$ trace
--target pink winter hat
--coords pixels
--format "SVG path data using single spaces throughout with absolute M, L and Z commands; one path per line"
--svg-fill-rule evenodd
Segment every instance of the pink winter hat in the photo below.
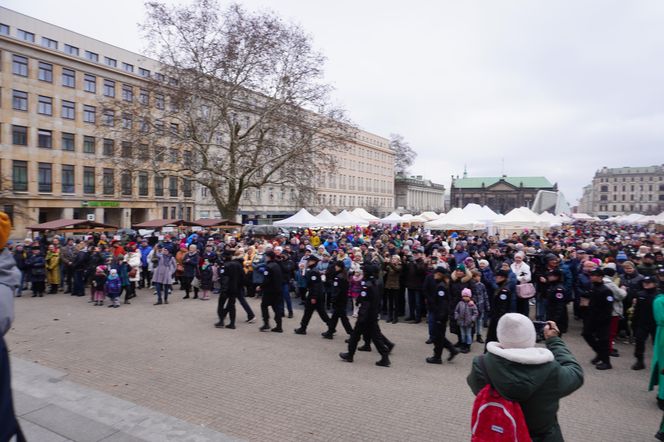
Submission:
M 464 288 L 461 293 L 462 297 L 466 296 L 472 298 L 472 291 L 468 288 Z

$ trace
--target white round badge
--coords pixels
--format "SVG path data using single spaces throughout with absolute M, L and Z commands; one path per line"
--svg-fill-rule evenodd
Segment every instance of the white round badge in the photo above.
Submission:
M 563 298 L 563 294 L 559 292 L 557 294 L 556 292 L 556 297 L 557 299 L 561 299 Z
M 504 294 L 500 294 L 502 295 L 499 295 L 499 299 L 502 300 L 506 300 L 507 298 L 508 297 Z
M 338 286 L 338 282 L 336 280 L 333 284 L 333 286 L 336 286 L 334 287 Z
M 224 273 L 225 271 L 226 270 L 222 268 L 221 270 L 220 268 L 220 273 Z
M 438 294 L 438 296 L 442 296 L 441 297 L 445 295 L 445 292 L 443 291 L 439 291 Z
M 313 281 L 317 280 L 317 277 L 316 276 L 312 276 L 311 279 Z
M 612 296 L 608 296 L 607 299 L 608 302 L 613 302 L 614 300 L 614 298 Z
M 270 274 L 269 273 L 268 271 L 264 271 L 264 275 L 266 276 Z
M 362 297 L 366 296 L 366 292 L 364 291 L 362 291 L 361 294 L 361 296 L 364 296 Z

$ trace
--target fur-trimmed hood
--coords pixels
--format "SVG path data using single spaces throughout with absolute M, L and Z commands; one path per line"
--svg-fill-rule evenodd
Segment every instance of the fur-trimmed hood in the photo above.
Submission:
M 489 342 L 487 345 L 487 351 L 497 356 L 519 364 L 530 365 L 538 365 L 553 361 L 554 359 L 553 353 L 548 349 L 539 347 L 521 348 L 515 348 L 505 349 L 497 342 Z

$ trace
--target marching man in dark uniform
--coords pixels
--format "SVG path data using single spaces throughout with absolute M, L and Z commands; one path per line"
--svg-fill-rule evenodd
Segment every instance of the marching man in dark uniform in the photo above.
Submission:
M 562 273 L 559 269 L 555 269 L 548 272 L 545 277 L 547 281 L 546 286 L 546 291 L 543 298 L 546 299 L 546 320 L 555 322 L 558 327 L 560 338 L 568 329 L 568 322 L 567 302 L 570 300 L 566 297 L 564 286 L 562 282 Z
M 266 265 L 263 271 L 264 280 L 259 289 L 262 293 L 261 305 L 261 309 L 264 325 L 260 327 L 260 331 L 270 331 L 268 306 L 272 308 L 276 325 L 271 331 L 279 333 L 283 332 L 282 326 L 283 306 L 282 289 L 283 291 L 282 282 L 283 279 L 280 265 L 275 261 L 276 255 L 272 250 L 268 250 L 264 255 L 266 260 Z
M 635 304 L 634 311 L 633 326 L 635 337 L 635 354 L 636 362 L 631 366 L 632 370 L 640 370 L 645 368 L 644 360 L 645 346 L 646 341 L 649 336 L 655 336 L 657 326 L 654 319 L 653 312 L 653 302 L 658 293 L 657 281 L 654 276 L 645 276 L 641 281 L 642 286 L 642 290 L 638 291 L 634 300 Z
M 450 353 L 447 359 L 450 362 L 459 352 L 445 336 L 445 332 L 449 313 L 449 301 L 450 297 L 448 290 L 449 274 L 447 270 L 441 267 L 437 267 L 431 275 L 427 275 L 424 282 L 424 292 L 426 299 L 427 309 L 433 316 L 434 320 L 432 338 L 434 346 L 434 353 L 432 357 L 425 358 L 427 363 L 436 364 L 442 364 L 441 354 L 445 347 Z
M 307 268 L 305 274 L 305 278 L 308 291 L 305 301 L 305 310 L 300 327 L 294 331 L 296 334 L 305 335 L 308 324 L 314 311 L 316 311 L 324 323 L 329 327 L 329 318 L 325 309 L 325 299 L 323 283 L 320 272 L 315 268 L 320 259 L 316 256 L 312 255 L 307 258 Z
M 347 316 L 348 294 L 348 289 L 349 285 L 344 263 L 341 261 L 335 261 L 333 268 L 333 272 L 331 276 L 331 289 L 334 311 L 332 316 L 328 324 L 328 331 L 322 333 L 322 336 L 327 339 L 332 339 L 336 329 L 337 322 L 340 320 L 346 332 L 350 335 L 353 330 Z
M 378 351 L 381 355 L 381 360 L 376 362 L 376 366 L 390 367 L 390 361 L 388 356 L 394 344 L 387 343 L 385 338 L 382 334 L 378 325 L 378 319 L 380 312 L 380 303 L 381 299 L 379 291 L 375 285 L 375 280 L 378 270 L 377 266 L 371 264 L 365 265 L 364 274 L 367 279 L 358 299 L 359 307 L 358 315 L 355 326 L 348 341 L 348 352 L 338 354 L 342 359 L 348 362 L 353 362 L 355 352 L 359 341 L 363 335 L 370 340 L 374 342 Z
M 225 261 L 219 271 L 221 289 L 220 294 L 217 312 L 219 317 L 219 322 L 214 326 L 221 328 L 235 329 L 236 310 L 235 303 L 237 298 L 243 289 L 243 284 L 244 272 L 242 263 L 244 258 L 244 253 L 242 249 L 238 249 L 231 259 L 231 251 L 224 252 L 224 257 Z M 227 313 L 231 322 L 227 325 L 224 325 L 224 321 Z
M 609 344 L 610 326 L 614 300 L 612 291 L 603 283 L 604 272 L 601 269 L 597 268 L 590 272 L 591 288 L 588 293 L 589 298 L 582 295 L 580 302 L 581 306 L 588 303 L 587 313 L 584 317 L 583 331 L 582 336 L 596 353 L 596 357 L 591 362 L 599 370 L 604 370 L 611 369 Z
M 498 322 L 503 315 L 510 312 L 511 300 L 514 295 L 510 289 L 510 285 L 508 279 L 508 272 L 502 269 L 496 272 L 495 277 L 497 287 L 494 294 L 490 299 L 490 319 L 487 334 L 486 343 L 493 341 L 497 341 L 497 326 Z

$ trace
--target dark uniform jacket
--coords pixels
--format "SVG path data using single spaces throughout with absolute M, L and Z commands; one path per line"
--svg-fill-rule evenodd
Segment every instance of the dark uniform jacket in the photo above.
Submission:
M 225 262 L 223 268 L 223 276 L 225 280 L 226 295 L 235 297 L 239 296 L 243 288 L 244 272 L 241 260 L 236 259 L 232 259 Z
M 278 300 L 281 295 L 283 282 L 282 270 L 280 266 L 276 261 L 271 261 L 264 267 L 263 274 L 265 279 L 261 286 L 264 295 Z
M 318 302 L 324 294 L 323 289 L 323 283 L 321 279 L 321 275 L 319 271 L 314 268 L 307 268 L 305 275 L 306 284 L 308 289 L 307 300 L 316 299 Z
M 426 297 L 427 309 L 433 314 L 435 321 L 442 321 L 447 320 L 449 313 L 449 309 L 450 297 L 444 281 L 436 281 L 432 275 L 428 275 L 424 283 L 424 293 Z
M 335 273 L 331 278 L 331 284 L 332 296 L 334 300 L 334 306 L 337 308 L 344 308 L 347 306 L 348 298 L 348 292 L 349 284 L 347 278 L 343 277 L 343 273 Z
M 658 293 L 657 287 L 653 289 L 637 291 L 636 298 L 637 302 L 635 306 L 633 322 L 635 328 L 639 328 L 647 330 L 656 330 L 656 325 L 653 313 L 653 302 Z
M 588 307 L 589 309 L 587 319 L 592 323 L 597 324 L 601 324 L 610 322 L 612 316 L 614 299 L 612 291 L 603 283 L 593 283 L 589 293 L 590 302 Z

